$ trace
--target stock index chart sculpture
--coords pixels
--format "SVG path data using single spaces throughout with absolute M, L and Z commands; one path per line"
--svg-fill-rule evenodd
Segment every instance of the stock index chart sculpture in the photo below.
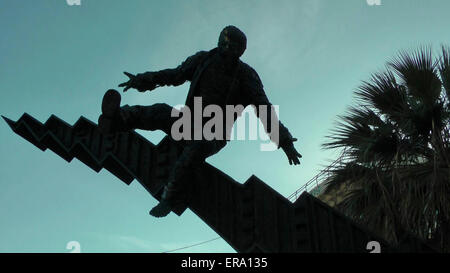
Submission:
M 215 128 L 216 134 L 210 139 L 204 139 L 202 130 L 207 123 L 207 119 L 201 119 L 196 127 L 195 120 L 189 119 L 183 128 L 184 133 L 191 131 L 178 142 L 183 146 L 181 154 L 171 171 L 159 205 L 152 209 L 150 214 L 156 217 L 166 216 L 177 203 L 182 201 L 181 187 L 186 183 L 185 175 L 187 171 L 195 168 L 208 157 L 216 153 L 225 146 L 230 137 L 232 126 L 236 119 L 249 104 L 257 107 L 266 106 L 268 118 L 261 118 L 261 111 L 256 111 L 270 137 L 286 154 L 290 164 L 299 164 L 300 153 L 297 152 L 293 144 L 296 139 L 292 137 L 287 128 L 279 122 L 273 109 L 263 90 L 263 86 L 255 70 L 239 59 L 246 49 L 246 35 L 235 26 L 227 26 L 220 33 L 217 47 L 209 51 L 201 51 L 188 58 L 177 68 L 139 74 L 135 75 L 125 72 L 130 80 L 119 85 L 126 91 L 130 88 L 134 88 L 141 92 L 150 91 L 159 86 L 180 85 L 187 81 L 191 82 L 183 113 L 188 109 L 190 113 L 196 108 L 201 107 L 200 112 L 203 113 L 203 106 L 195 105 L 195 98 L 200 98 L 205 110 L 209 107 L 214 105 L 224 114 L 228 106 L 242 105 L 230 121 L 223 114 Z M 151 130 L 162 130 L 167 134 L 173 136 L 173 126 L 176 121 L 175 109 L 168 105 L 159 103 L 149 106 L 127 106 L 120 107 L 120 94 L 114 90 L 109 90 L 103 98 L 102 111 L 98 124 L 102 132 L 107 133 L 136 129 Z
M 199 132 L 195 126 L 188 131 L 193 140 L 174 140 L 171 128 L 174 124 L 173 108 L 166 104 L 157 104 L 150 106 L 120 106 L 120 93 L 109 89 L 103 97 L 102 112 L 97 124 L 83 117 L 72 126 L 53 115 L 43 124 L 26 113 L 16 122 L 3 117 L 13 131 L 43 151 L 50 149 L 68 162 L 75 157 L 98 173 L 103 167 L 127 184 L 137 180 L 155 198 L 161 202 L 151 211 L 152 216 L 163 217 L 172 211 L 180 216 L 188 207 L 238 252 L 368 252 L 367 246 L 374 241 L 380 244 L 382 253 L 403 251 L 412 252 L 433 251 L 428 246 L 406 233 L 398 245 L 393 246 L 311 195 L 305 192 L 293 203 L 271 188 L 255 176 L 251 176 L 245 183 L 239 183 L 203 160 L 224 147 L 229 136 L 230 130 L 214 131 L 223 137 L 212 141 L 195 139 L 195 135 Z M 257 105 L 270 105 L 255 70 L 238 59 L 245 49 L 246 41 L 245 35 L 236 27 L 228 26 L 221 32 L 217 48 L 207 52 L 200 52 L 190 57 L 177 68 L 134 75 L 126 73 L 130 80 L 120 85 L 126 92 L 130 87 L 142 92 L 164 85 L 179 85 L 186 81 L 192 81 L 185 106 L 193 107 L 194 97 L 201 97 L 206 105 L 217 105 L 223 107 L 228 104 Z M 262 119 L 265 128 L 271 138 L 286 154 L 290 164 L 298 165 L 300 156 L 293 144 L 295 140 L 271 110 L 269 121 Z M 157 146 L 135 132 L 136 128 L 147 130 L 162 130 L 168 134 Z M 279 127 L 279 135 L 270 129 L 275 121 Z M 231 121 L 225 121 L 226 126 L 235 122 L 238 112 Z M 200 128 L 206 125 L 202 118 Z

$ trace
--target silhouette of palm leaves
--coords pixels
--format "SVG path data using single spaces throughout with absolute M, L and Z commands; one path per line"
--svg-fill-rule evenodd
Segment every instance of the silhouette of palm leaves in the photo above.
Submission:
M 387 64 L 384 72 L 373 74 L 369 81 L 364 81 L 355 93 L 358 105 L 350 107 L 348 111 L 338 119 L 336 126 L 332 131 L 323 147 L 327 149 L 345 148 L 342 163 L 331 170 L 331 175 L 327 182 L 327 194 L 345 183 L 352 185 L 338 206 L 346 214 L 369 227 L 393 242 L 397 242 L 404 230 L 412 232 L 424 239 L 434 243 L 445 251 L 450 250 L 450 238 L 447 234 L 450 230 L 450 109 L 450 48 L 443 46 L 440 55 L 435 59 L 430 48 L 425 46 L 413 52 L 400 51 L 399 55 Z

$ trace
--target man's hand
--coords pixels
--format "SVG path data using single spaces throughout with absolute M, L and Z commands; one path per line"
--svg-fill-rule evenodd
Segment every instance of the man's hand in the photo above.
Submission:
M 293 137 L 292 141 L 285 145 L 284 145 L 281 147 L 285 153 L 289 161 L 289 164 L 292 165 L 292 164 L 296 165 L 300 164 L 300 163 L 299 159 L 303 157 L 302 156 L 295 148 L 293 144 L 293 142 L 297 141 L 297 139 Z
M 125 93 L 128 89 L 133 88 L 139 91 L 140 92 L 144 92 L 148 90 L 150 91 L 156 88 L 158 86 L 155 84 L 151 82 L 153 81 L 149 81 L 148 77 L 144 78 L 143 74 L 134 75 L 130 73 L 126 72 L 123 73 L 130 78 L 129 79 L 129 80 L 120 84 L 119 83 L 119 87 L 124 87 L 124 91 Z

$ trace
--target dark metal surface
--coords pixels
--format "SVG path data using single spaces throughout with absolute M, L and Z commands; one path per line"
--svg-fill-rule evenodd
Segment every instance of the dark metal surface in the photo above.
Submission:
M 260 180 L 255 176 L 251 176 L 243 185 L 210 165 L 205 163 L 200 170 L 189 176 L 188 201 L 173 210 L 178 216 L 188 207 L 214 230 L 238 252 L 370 252 L 365 248 L 368 242 L 374 240 L 381 244 L 381 252 L 430 252 L 434 251 L 412 236 L 406 235 L 398 246 L 392 247 L 383 240 L 311 195 L 305 192 L 293 203 Z M 179 154 L 179 147 L 167 136 L 156 146 L 135 132 L 104 136 L 98 132 L 96 124 L 82 117 L 72 126 L 53 115 L 43 124 L 29 115 L 25 114 L 16 122 L 3 117 L 13 131 L 44 151 L 48 148 L 69 162 L 75 157 L 97 172 L 104 168 L 112 173 L 128 185 L 135 179 L 144 186 L 151 195 L 159 200 L 170 169 Z

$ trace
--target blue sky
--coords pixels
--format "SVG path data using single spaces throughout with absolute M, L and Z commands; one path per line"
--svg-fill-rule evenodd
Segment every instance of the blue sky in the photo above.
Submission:
M 336 157 L 336 152 L 320 149 L 336 120 L 353 101 L 353 91 L 373 73 L 379 71 L 401 49 L 414 49 L 421 45 L 432 45 L 436 50 L 442 44 L 450 45 L 449 26 L 450 1 L 432 0 L 381 0 L 381 6 L 369 6 L 365 0 L 243 0 L 212 1 L 200 0 L 168 0 L 164 1 L 134 0 L 81 0 L 81 6 L 68 6 L 65 0 L 0 0 L 0 113 L 16 121 L 25 111 L 43 122 L 53 113 L 71 124 L 82 115 L 94 121 L 99 117 L 102 94 L 124 80 L 123 71 L 137 73 L 175 67 L 187 57 L 200 50 L 215 48 L 220 30 L 227 25 L 236 25 L 246 33 L 249 45 L 242 58 L 259 73 L 270 101 L 280 106 L 280 118 L 298 140 L 296 146 L 303 156 L 301 166 L 290 166 L 282 151 L 260 152 L 260 141 L 234 141 L 207 161 L 242 183 L 254 174 L 286 197 L 305 183 Z M 80 241 L 82 252 L 163 252 L 215 238 L 219 236 L 189 210 L 180 217 L 172 214 L 162 219 L 154 219 L 147 213 L 157 202 L 135 181 L 128 187 L 104 169 L 97 174 L 75 159 L 69 165 L 50 151 L 42 152 L 12 132 L 5 123 L 0 123 L 0 252 L 68 252 L 65 247 L 69 241 Z M 123 103 L 149 105 L 160 101 L 175 105 L 184 103 L 188 88 L 187 83 L 178 87 L 166 87 L 142 94 L 131 90 L 123 95 Z M 183 250 L 189 252 L 235 252 L 223 239 Z M 139 132 L 156 144 L 163 136 L 162 132 Z

